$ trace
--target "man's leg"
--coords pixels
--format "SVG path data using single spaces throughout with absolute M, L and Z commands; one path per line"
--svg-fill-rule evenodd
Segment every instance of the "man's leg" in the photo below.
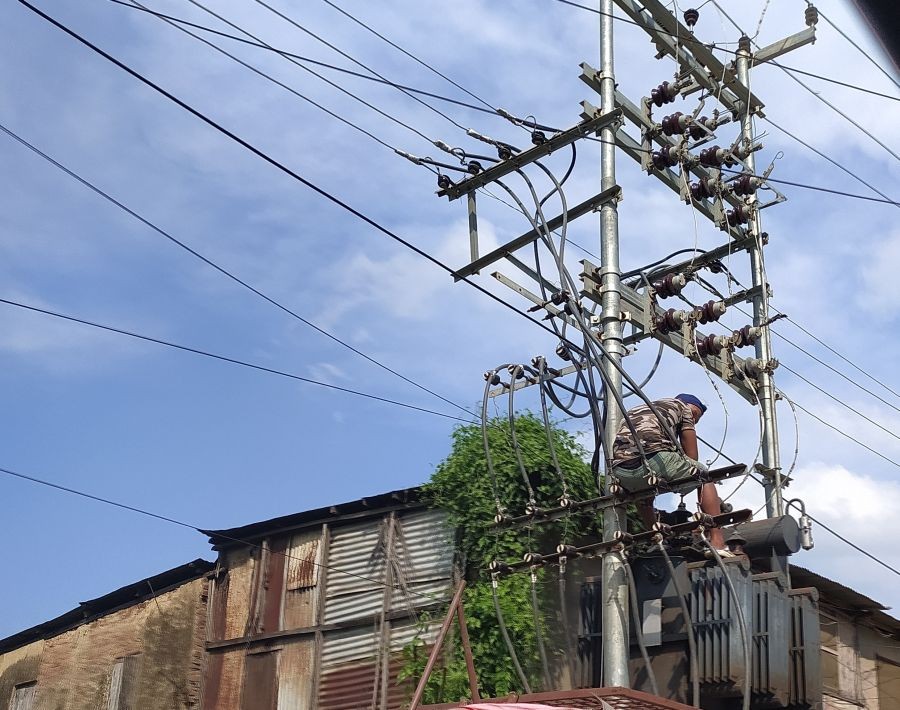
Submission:
M 707 483 L 702 485 L 698 492 L 700 508 L 702 512 L 711 515 L 719 515 L 722 511 L 721 509 L 722 503 L 714 483 Z M 716 527 L 711 529 L 709 536 L 711 544 L 718 550 L 725 549 L 724 537 L 720 528 Z

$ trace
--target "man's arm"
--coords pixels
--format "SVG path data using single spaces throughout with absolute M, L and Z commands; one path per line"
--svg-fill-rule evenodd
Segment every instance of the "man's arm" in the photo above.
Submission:
M 680 442 L 686 456 L 695 461 L 699 460 L 698 447 L 696 432 L 694 429 L 683 429 L 680 433 Z

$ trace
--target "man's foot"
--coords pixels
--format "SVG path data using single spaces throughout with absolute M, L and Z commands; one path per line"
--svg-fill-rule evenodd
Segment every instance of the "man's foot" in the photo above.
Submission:
M 735 558 L 737 555 L 729 550 L 727 549 L 715 549 L 720 558 L 724 559 L 729 558 Z M 707 547 L 705 554 L 707 558 L 714 559 L 714 556 L 711 550 Z

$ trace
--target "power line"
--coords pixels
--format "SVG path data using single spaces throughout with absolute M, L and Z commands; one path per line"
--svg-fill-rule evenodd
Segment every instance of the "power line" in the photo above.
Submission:
M 851 406 L 838 397 L 832 394 L 783 363 L 781 363 L 781 367 L 819 392 L 825 395 L 834 401 L 863 419 L 896 439 L 900 440 L 900 435 L 897 434 Z
M 272 52 L 297 61 L 309 63 L 352 76 L 461 106 L 478 112 L 506 118 L 495 109 L 487 108 L 377 77 L 370 76 L 278 48 L 263 42 L 251 40 L 141 6 L 125 0 L 109 0 L 127 8 L 141 11 L 172 23 L 189 27 Z M 765 179 L 769 182 L 856 199 L 900 206 L 900 202 L 895 201 L 842 166 L 767 119 L 773 126 L 827 159 L 880 195 L 882 199 L 847 192 L 830 188 L 770 177 Z M 207 41 L 193 33 L 187 33 L 212 47 L 246 67 L 316 106 L 333 117 L 364 133 L 384 146 L 396 152 L 396 148 L 345 118 L 331 111 L 255 67 L 244 62 L 220 47 Z M 214 16 L 250 37 L 255 37 L 239 26 L 210 11 Z M 429 138 L 413 127 L 406 124 L 401 124 L 430 142 Z M 314 73 L 318 77 L 347 94 L 347 90 Z M 590 140 L 601 143 L 606 142 L 595 136 L 585 136 Z M 383 111 L 363 101 L 367 105 L 383 115 Z M 548 127 L 556 131 L 560 129 Z
M 896 574 L 900 575 L 900 571 L 889 565 L 873 554 L 868 552 L 808 513 L 808 517 L 840 540 L 872 560 L 885 567 Z M 710 448 L 719 453 L 728 461 L 733 464 L 739 463 L 723 452 L 717 449 L 715 446 L 698 435 L 697 439 Z M 748 471 L 748 476 L 753 480 L 761 485 L 764 485 L 763 481 Z
M 416 128 L 385 111 L 318 73 L 297 60 L 285 56 L 284 58 L 312 75 L 391 121 L 415 134 L 430 144 L 434 141 Z M 249 64 L 210 41 L 192 32 L 186 28 L 167 18 L 160 18 L 177 29 L 200 41 L 268 80 L 287 90 L 305 100 L 310 101 L 307 97 L 299 93 L 267 73 Z M 214 17 L 264 45 L 262 40 L 198 2 L 193 3 Z M 397 152 L 396 148 L 366 132 L 370 136 L 383 145 Z M 329 114 L 346 123 L 350 123 L 344 118 L 324 109 Z M 132 4 L 138 9 L 146 9 L 135 0 L 131 0 Z M 352 127 L 359 127 L 351 123 Z
M 845 33 L 820 10 L 818 10 L 819 16 L 823 19 L 847 41 L 865 57 L 889 80 L 900 90 L 900 83 L 872 57 L 861 47 Z
M 140 11 L 150 15 L 212 34 L 254 47 L 296 59 L 300 61 L 376 83 L 407 91 L 457 105 L 466 108 L 488 114 L 499 116 L 495 108 L 486 108 L 442 95 L 359 72 L 288 51 L 262 42 L 248 39 L 182 18 L 163 13 L 143 6 L 135 5 L 125 0 L 108 0 L 126 8 Z
M 8 299 L 0 298 L 0 303 L 53 317 L 67 321 L 171 348 L 263 372 L 322 387 L 433 415 L 468 423 L 470 421 L 463 418 L 391 399 L 313 379 L 246 361 L 184 345 L 120 328 L 96 322 Z
M 125 64 L 57 20 L 33 5 L 27 0 L 18 0 L 18 2 L 68 35 L 166 98 L 258 157 L 372 227 L 425 259 L 454 277 L 457 273 L 454 269 L 329 192 L 322 188 L 223 126 L 197 109 L 188 104 L 140 73 Z M 465 277 L 460 279 L 488 297 L 551 334 L 557 336 L 554 330 L 546 324 L 533 318 L 469 278 Z
M 900 161 L 900 156 L 884 143 L 865 128 L 858 123 L 848 115 L 839 109 L 802 81 L 791 73 L 785 66 L 776 64 L 789 77 L 817 99 L 837 113 L 876 143 L 897 160 Z M 747 34 L 721 6 L 717 0 L 711 0 L 713 4 L 729 21 L 742 35 L 747 36 Z M 753 39 L 749 39 L 755 46 L 759 46 Z
M 877 456 L 895 467 L 900 468 L 900 463 L 890 458 L 871 447 L 865 444 L 847 433 L 842 429 L 828 422 L 801 405 L 792 399 L 795 406 L 800 409 L 808 415 L 839 434 L 845 438 L 853 442 Z
M 493 112 L 495 111 L 491 104 L 472 92 L 415 55 L 411 53 L 382 34 L 378 32 L 355 16 L 339 6 L 331 0 L 322 0 L 327 4 L 388 44 L 451 84 L 482 104 Z
M 873 382 L 879 385 L 895 396 L 900 398 L 900 394 L 858 366 L 846 357 L 791 318 L 785 315 L 786 319 L 801 331 L 824 347 Z
M 271 6 L 263 0 L 253 0 L 258 4 L 318 41 L 375 76 L 384 79 L 385 77 L 321 37 L 284 13 Z M 414 95 L 403 91 L 409 97 L 445 119 L 461 130 L 465 132 L 466 128 L 460 124 L 447 114 L 436 108 Z M 187 0 L 199 8 L 207 9 L 196 0 Z
M 159 234 L 228 278 L 307 326 L 382 369 L 425 392 L 465 412 L 470 413 L 466 408 L 408 377 L 357 348 L 302 316 L 297 312 L 268 295 L 188 245 L 132 209 L 77 173 L 56 160 L 2 124 L 0 130 L 78 182 Z
M 69 487 L 7 468 L 0 467 L 0 473 L 15 478 L 33 483 L 73 495 L 182 527 L 207 536 L 214 532 L 215 537 L 234 543 L 245 545 L 255 549 L 260 547 L 260 543 L 255 543 L 218 532 L 205 530 L 193 524 L 138 507 Z M 293 556 L 287 552 L 269 549 L 270 553 L 279 555 L 289 559 L 308 563 L 317 567 L 372 583 L 382 588 L 393 587 L 380 580 L 322 562 Z M 402 591 L 406 594 L 427 599 L 433 602 L 441 601 L 443 597 L 405 587 Z
M 785 70 L 807 76 L 847 88 L 866 93 L 894 101 L 900 102 L 900 97 L 893 96 L 828 77 L 826 77 L 794 67 L 789 67 L 770 59 L 766 64 L 771 64 Z

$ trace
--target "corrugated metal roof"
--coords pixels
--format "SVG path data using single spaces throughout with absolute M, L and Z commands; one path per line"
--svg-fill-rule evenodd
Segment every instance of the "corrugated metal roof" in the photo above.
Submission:
M 199 558 L 195 560 L 120 588 L 103 596 L 80 603 L 78 607 L 53 619 L 0 640 L 0 654 L 40 639 L 47 639 L 117 610 L 137 604 L 155 595 L 159 595 L 205 575 L 215 567 L 214 563 Z
M 793 588 L 814 587 L 819 591 L 821 600 L 839 608 L 852 613 L 866 615 L 858 620 L 868 619 L 872 625 L 890 632 L 896 636 L 900 634 L 900 620 L 886 613 L 889 608 L 874 600 L 844 585 L 805 568 L 795 565 L 791 565 L 790 570 L 791 580 Z
M 210 537 L 209 542 L 216 550 L 249 542 L 255 542 L 267 536 L 288 532 L 300 528 L 333 522 L 337 519 L 348 520 L 355 516 L 362 517 L 382 514 L 385 510 L 415 507 L 422 507 L 420 500 L 421 488 L 413 487 L 362 498 L 352 501 L 332 505 L 227 529 L 200 531 Z

